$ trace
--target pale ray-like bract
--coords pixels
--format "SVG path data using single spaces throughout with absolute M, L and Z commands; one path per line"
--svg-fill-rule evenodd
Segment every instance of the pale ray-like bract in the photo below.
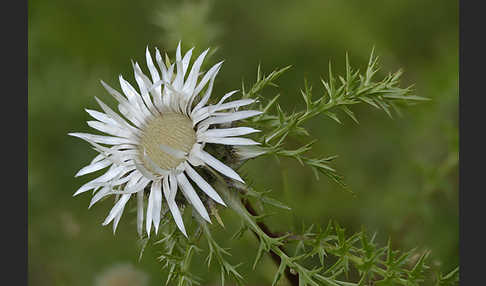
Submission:
M 249 127 L 227 127 L 233 122 L 258 115 L 261 111 L 243 110 L 239 109 L 253 103 L 254 99 L 241 99 L 224 102 L 238 91 L 227 92 L 215 105 L 209 104 L 215 78 L 221 67 L 222 62 L 217 63 L 205 73 L 201 72 L 201 67 L 208 50 L 199 55 L 190 68 L 193 48 L 182 56 L 180 42 L 176 51 L 176 62 L 164 61 L 158 49 L 155 52 L 155 62 L 147 46 L 146 55 L 148 75 L 143 73 L 138 63 L 132 63 L 138 90 L 128 82 L 120 74 L 119 81 L 122 92 L 117 91 L 102 81 L 104 88 L 117 100 L 119 114 L 95 97 L 103 111 L 85 110 L 96 120 L 88 121 L 88 125 L 105 134 L 69 133 L 90 143 L 99 153 L 90 164 L 79 171 L 76 176 L 84 175 L 108 168 L 105 173 L 80 187 L 74 195 L 93 190 L 93 197 L 89 207 L 108 195 L 115 195 L 115 204 L 102 225 L 112 223 L 114 232 L 128 201 L 132 198 L 137 199 L 137 230 L 141 236 L 145 224 L 146 233 L 150 235 L 152 224 L 157 234 L 161 218 L 162 204 L 165 203 L 179 229 L 187 236 L 179 208 L 175 201 L 178 190 L 206 222 L 211 219 L 195 188 L 200 189 L 209 198 L 222 205 L 227 206 L 214 188 L 197 171 L 197 167 L 211 168 L 225 176 L 237 181 L 243 182 L 242 178 L 231 168 L 203 149 L 208 144 L 220 144 L 236 146 L 253 146 L 259 144 L 248 138 L 239 137 L 260 131 Z M 144 192 L 149 192 L 146 208 L 144 201 Z

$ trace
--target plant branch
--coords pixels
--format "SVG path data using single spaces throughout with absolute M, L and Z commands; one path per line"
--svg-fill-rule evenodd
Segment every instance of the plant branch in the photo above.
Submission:
M 299 279 L 298 275 L 291 272 L 289 267 L 285 267 L 285 276 L 292 286 L 299 286 Z M 265 223 L 260 220 L 257 224 L 267 236 L 275 238 L 280 236 L 274 233 L 273 233 Z M 244 199 L 242 202 L 246 209 L 251 215 L 256 216 L 260 216 L 248 200 Z M 281 259 L 279 255 L 271 250 L 270 255 L 277 267 L 281 264 Z M 282 245 L 278 246 L 278 248 L 287 255 L 286 251 Z M 260 237 L 253 231 L 253 232 L 258 239 Z

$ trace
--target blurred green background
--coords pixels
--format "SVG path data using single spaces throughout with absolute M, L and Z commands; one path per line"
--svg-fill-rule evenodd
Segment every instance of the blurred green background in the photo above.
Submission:
M 394 247 L 406 250 L 417 247 L 419 251 L 431 249 L 431 266 L 450 272 L 459 262 L 458 240 L 458 1 L 335 1 L 255 1 L 112 1 L 30 0 L 28 9 L 28 268 L 30 285 L 162 285 L 166 276 L 155 259 L 158 254 L 156 247 L 148 246 L 142 259 L 139 263 L 134 213 L 125 212 L 115 236 L 111 227 L 100 226 L 112 205 L 110 200 L 88 209 L 89 194 L 71 197 L 75 190 L 90 178 L 73 178 L 77 170 L 89 163 L 95 154 L 86 142 L 67 136 L 68 132 L 90 130 L 85 122 L 89 118 L 84 108 L 98 109 L 94 96 L 111 103 L 110 98 L 99 83 L 100 78 L 117 88 L 117 76 L 121 74 L 134 83 L 130 60 L 139 61 L 144 68 L 145 47 L 158 47 L 172 55 L 180 38 L 185 51 L 195 44 L 199 52 L 207 47 L 218 48 L 207 64 L 225 59 L 215 85 L 215 96 L 240 87 L 242 79 L 248 84 L 254 81 L 258 64 L 267 72 L 288 65 L 294 66 L 279 79 L 280 90 L 269 88 L 264 93 L 269 97 L 280 91 L 282 108 L 289 111 L 304 106 L 299 92 L 306 77 L 314 86 L 315 96 L 323 91 L 320 78 L 327 78 L 328 61 L 332 61 L 336 72 L 343 73 L 346 51 L 353 66 L 363 69 L 374 45 L 382 67 L 380 76 L 404 68 L 403 87 L 414 84 L 417 96 L 431 97 L 431 101 L 403 110 L 403 116 L 389 119 L 386 114 L 366 106 L 355 106 L 354 110 L 360 121 L 359 126 L 346 117 L 341 125 L 325 117 L 315 118 L 306 125 L 318 141 L 311 152 L 315 155 L 340 155 L 334 164 L 356 195 L 352 196 L 323 176 L 317 181 L 309 168 L 303 168 L 295 161 L 283 160 L 278 164 L 271 158 L 257 159 L 243 166 L 242 170 L 260 190 L 273 189 L 273 195 L 292 207 L 293 212 L 283 211 L 268 220 L 274 231 L 283 231 L 309 224 L 326 224 L 331 218 L 339 221 L 350 234 L 363 226 L 383 244 L 391 236 Z M 250 271 L 257 245 L 250 233 L 242 240 L 227 240 L 238 226 L 230 210 L 222 210 L 226 228 L 215 227 L 215 234 L 224 246 L 231 248 L 233 263 L 244 263 L 241 270 L 250 285 L 269 285 L 276 269 L 269 259 L 264 260 L 255 271 Z M 208 253 L 202 252 L 193 264 L 194 273 L 205 279 L 203 285 L 219 285 L 219 270 L 214 266 L 208 270 L 202 259 Z

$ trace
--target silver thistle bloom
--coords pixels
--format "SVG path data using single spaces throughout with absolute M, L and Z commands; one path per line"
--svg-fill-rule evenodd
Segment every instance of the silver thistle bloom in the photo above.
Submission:
M 139 90 L 138 91 L 120 75 L 119 79 L 123 95 L 102 81 L 102 85 L 118 102 L 119 115 L 100 100 L 95 97 L 103 112 L 85 109 L 96 120 L 87 122 L 89 126 L 108 135 L 98 135 L 83 133 L 68 133 L 90 143 L 99 153 L 88 166 L 81 169 L 75 176 L 80 176 L 109 167 L 105 173 L 80 187 L 74 195 L 94 190 L 90 206 L 107 196 L 114 195 L 117 201 L 102 225 L 106 225 L 113 221 L 113 231 L 115 231 L 126 204 L 133 195 L 137 198 L 137 231 L 142 234 L 144 215 L 144 189 L 150 190 L 145 219 L 146 233 L 150 235 L 152 223 L 157 234 L 161 216 L 163 196 L 178 228 L 187 236 L 181 214 L 175 200 L 178 190 L 203 218 L 210 223 L 210 217 L 203 203 L 196 192 L 193 183 L 210 198 L 220 204 L 226 206 L 224 202 L 215 190 L 193 167 L 205 167 L 210 168 L 234 180 L 243 182 L 240 176 L 231 168 L 204 150 L 206 144 L 219 144 L 245 146 L 259 144 L 252 140 L 241 136 L 260 131 L 249 127 L 225 127 L 232 122 L 258 115 L 260 111 L 238 109 L 254 102 L 253 98 L 224 102 L 230 97 L 235 94 L 237 90 L 226 93 L 217 104 L 208 104 L 215 78 L 220 69 L 222 62 L 217 63 L 205 73 L 200 73 L 200 69 L 208 50 L 204 51 L 193 63 L 189 71 L 189 66 L 193 49 L 189 50 L 182 58 L 180 42 L 176 51 L 176 62 L 171 64 L 167 59 L 165 64 L 157 48 L 155 54 L 155 59 L 159 69 L 155 66 L 148 47 L 146 51 L 147 65 L 151 79 L 143 73 L 137 62 L 133 64 L 134 74 Z

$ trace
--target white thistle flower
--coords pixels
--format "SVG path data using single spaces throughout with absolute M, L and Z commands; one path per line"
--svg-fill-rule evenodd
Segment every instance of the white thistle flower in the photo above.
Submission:
M 238 111 L 238 108 L 253 103 L 254 99 L 242 99 L 229 102 L 224 101 L 238 91 L 232 91 L 224 95 L 216 105 L 208 104 L 215 78 L 223 62 L 217 63 L 205 73 L 200 73 L 200 69 L 208 50 L 204 51 L 194 62 L 189 70 L 192 48 L 182 58 L 180 42 L 176 51 L 176 62 L 171 64 L 167 59 L 167 66 L 156 48 L 155 59 L 159 69 L 155 65 L 147 46 L 146 59 L 151 79 L 144 74 L 137 63 L 133 64 L 135 79 L 139 88 L 139 92 L 120 75 L 119 80 L 123 95 L 102 81 L 102 85 L 119 102 L 118 109 L 124 118 L 95 97 L 104 112 L 85 109 L 96 120 L 87 122 L 89 126 L 109 135 L 98 135 L 83 133 L 69 133 L 90 143 L 99 153 L 88 166 L 81 169 L 75 176 L 80 176 L 109 167 L 104 174 L 80 187 L 74 195 L 93 190 L 93 197 L 89 207 L 104 197 L 115 194 L 116 203 L 103 223 L 104 226 L 113 221 L 114 233 L 127 202 L 134 194 L 137 200 L 137 233 L 142 234 L 144 215 L 144 188 L 150 189 L 145 219 L 146 233 L 150 235 L 152 223 L 157 234 L 160 221 L 163 196 L 179 229 L 187 236 L 181 215 L 175 200 L 176 195 L 179 189 L 186 199 L 205 220 L 210 222 L 210 218 L 204 205 L 193 187 L 192 182 L 213 200 L 222 205 L 226 205 L 213 187 L 201 176 L 197 173 L 193 166 L 209 167 L 234 180 L 243 182 L 240 176 L 232 169 L 204 150 L 205 144 L 246 145 L 258 145 L 252 139 L 237 137 L 260 131 L 249 127 L 220 128 L 226 124 L 260 114 L 260 111 L 246 110 Z
M 254 146 L 248 146 L 250 145 L 245 146 L 241 145 L 242 146 L 235 146 L 234 150 L 239 159 L 239 160 L 243 161 L 257 157 L 267 153 L 267 150 L 264 149 L 258 146 L 252 145 Z

